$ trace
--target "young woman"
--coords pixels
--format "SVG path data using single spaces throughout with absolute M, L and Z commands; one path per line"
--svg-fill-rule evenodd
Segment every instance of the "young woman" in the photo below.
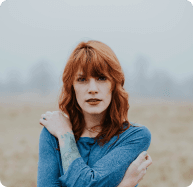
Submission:
M 40 134 L 39 147 L 38 175 L 37 182 L 37 187 L 57 187 L 61 186 L 72 187 L 135 187 L 145 174 L 147 168 L 152 162 L 151 158 L 146 152 L 150 144 L 151 138 L 151 134 L 147 127 L 129 122 L 128 117 L 129 104 L 128 101 L 128 94 L 123 87 L 125 79 L 119 62 L 113 51 L 104 43 L 97 41 L 89 41 L 87 42 L 81 42 L 73 51 L 68 60 L 63 73 L 63 86 L 59 101 L 59 111 L 47 112 L 41 115 L 40 124 L 44 126 Z M 145 162 L 142 161 L 146 158 Z

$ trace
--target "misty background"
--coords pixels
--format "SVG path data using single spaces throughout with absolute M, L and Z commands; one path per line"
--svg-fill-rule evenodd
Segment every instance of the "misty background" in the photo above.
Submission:
M 43 128 L 39 123 L 40 116 L 47 111 L 58 111 L 58 98 L 62 84 L 62 74 L 69 56 L 79 42 L 91 40 L 98 40 L 108 45 L 117 55 L 125 76 L 125 82 L 124 87 L 129 94 L 129 103 L 131 107 L 128 113 L 128 120 L 144 125 L 149 129 L 152 135 L 151 145 L 148 152 L 153 161 L 153 165 L 148 168 L 148 172 L 140 183 L 139 187 L 159 187 L 168 186 L 183 187 L 188 186 L 192 183 L 193 175 L 192 155 L 193 129 L 193 20 L 193 5 L 187 0 L 100 0 L 94 1 L 84 0 L 5 0 L 0 7 L 0 149 L 0 180 L 4 186 L 15 187 L 15 186 L 36 187 L 39 154 L 39 137 Z
M 157 1 L 153 0 L 109 1 L 101 1 L 93 2 L 85 0 L 81 1 L 43 0 L 6 0 L 0 7 L 0 92 L 1 102 L 13 96 L 22 96 L 25 94 L 35 94 L 39 97 L 44 97 L 52 94 L 52 97 L 58 96 L 62 83 L 62 74 L 67 60 L 72 51 L 80 41 L 97 40 L 103 42 L 113 49 L 119 60 L 125 75 L 125 83 L 124 87 L 129 93 L 131 97 L 154 98 L 160 98 L 168 100 L 183 101 L 193 101 L 193 95 L 193 7 L 190 2 L 183 0 L 169 0 Z M 35 96 L 30 96 L 25 99 L 30 100 Z

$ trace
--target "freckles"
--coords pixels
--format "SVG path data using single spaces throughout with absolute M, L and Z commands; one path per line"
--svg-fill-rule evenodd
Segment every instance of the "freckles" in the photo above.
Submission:
M 106 94 L 106 96 L 107 98 L 110 94 L 111 96 L 111 93 L 110 88 Z

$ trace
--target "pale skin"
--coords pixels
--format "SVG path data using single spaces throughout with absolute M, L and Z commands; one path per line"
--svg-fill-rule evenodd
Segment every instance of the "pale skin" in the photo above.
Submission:
M 112 96 L 110 90 L 111 86 L 111 82 L 108 80 L 91 78 L 87 81 L 77 82 L 75 79 L 74 86 L 77 101 L 83 112 L 87 129 L 98 125 L 111 101 Z M 57 111 L 51 112 L 49 111 L 44 114 L 42 114 L 39 123 L 45 127 L 46 127 L 49 132 L 58 139 L 59 143 L 62 162 L 64 174 L 72 162 L 77 158 L 81 157 L 81 156 L 76 145 L 75 138 L 72 129 L 72 125 L 67 115 L 65 116 L 63 112 Z M 122 181 L 118 187 L 135 187 L 138 183 L 142 179 L 146 172 L 147 167 L 152 164 L 151 158 L 147 153 L 147 156 L 140 154 L 136 160 L 129 166 Z M 90 106 L 85 100 L 96 97 L 102 100 L 98 105 L 94 106 Z M 81 136 L 95 137 L 97 134 L 89 131 L 85 130 Z M 82 74 L 81 73 L 79 73 L 77 76 Z M 146 159 L 146 161 L 142 160 Z
M 99 125 L 99 123 L 102 118 L 106 113 L 106 109 L 107 109 L 112 99 L 111 85 L 111 81 L 105 77 L 103 76 L 97 77 L 99 78 L 90 77 L 86 79 L 85 77 L 82 77 L 82 71 L 78 71 L 76 75 L 75 79 L 73 82 L 73 86 L 75 91 L 76 97 L 77 102 L 82 110 L 87 129 L 89 129 L 95 126 Z M 89 104 L 86 100 L 92 98 L 97 98 L 101 100 L 99 104 L 94 106 Z M 85 130 L 82 136 L 89 136 L 93 135 L 93 133 L 89 133 L 91 132 Z

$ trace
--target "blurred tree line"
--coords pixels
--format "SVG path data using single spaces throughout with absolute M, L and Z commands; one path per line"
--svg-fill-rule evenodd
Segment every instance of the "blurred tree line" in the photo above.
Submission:
M 169 73 L 165 70 L 154 70 L 152 74 L 148 73 L 148 69 L 150 68 L 148 59 L 143 56 L 138 56 L 134 64 L 134 71 L 131 75 L 124 71 L 127 68 L 122 66 L 125 76 L 125 83 L 124 87 L 129 93 L 138 97 L 161 98 L 167 99 L 178 100 L 193 100 L 193 76 L 187 80 L 182 82 L 178 82 L 172 79 Z M 6 94 L 11 95 L 15 95 L 23 93 L 37 93 L 43 96 L 50 94 L 52 92 L 58 93 L 60 88 L 62 84 L 61 75 L 57 77 L 56 73 L 53 72 L 53 68 L 47 61 L 43 60 L 31 67 L 28 77 L 28 79 L 23 82 L 20 73 L 14 70 L 13 70 L 8 74 L 7 79 L 5 83 L 0 82 L 0 95 Z
M 165 70 L 161 69 L 156 69 L 152 71 L 154 72 L 149 73 L 150 66 L 148 60 L 145 56 L 139 55 L 136 60 L 134 64 L 134 72 L 130 75 L 125 74 L 126 78 L 126 82 L 125 86 L 124 86 L 127 91 L 133 95 L 136 95 L 136 97 L 161 98 L 171 100 L 187 100 L 185 101 L 193 100 L 193 74 L 188 80 L 179 82 L 173 79 L 169 73 Z
M 50 64 L 44 60 L 42 60 L 31 68 L 27 79 L 23 81 L 19 72 L 13 69 L 8 73 L 6 82 L 4 83 L 0 83 L 0 94 L 17 95 L 17 94 L 26 93 L 37 93 L 43 96 L 47 95 L 54 91 L 57 92 L 58 88 L 57 79 L 55 74 Z

